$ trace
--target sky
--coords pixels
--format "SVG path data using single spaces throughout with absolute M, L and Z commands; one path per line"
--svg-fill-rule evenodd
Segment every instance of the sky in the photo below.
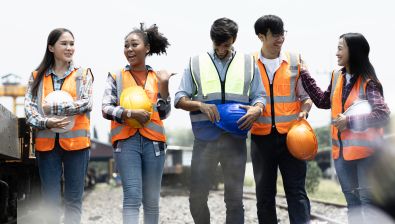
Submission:
M 74 60 L 75 64 L 91 68 L 95 77 L 93 98 L 94 102 L 91 123 L 97 128 L 100 140 L 106 141 L 110 122 L 101 117 L 101 104 L 107 72 L 118 70 L 127 64 L 123 51 L 124 36 L 143 21 L 148 26 L 155 23 L 171 44 L 166 55 L 148 57 L 146 62 L 156 70 L 164 69 L 179 73 L 170 80 L 169 90 L 173 100 L 183 72 L 189 61 L 189 57 L 211 49 L 212 45 L 209 35 L 210 28 L 214 20 L 223 17 L 227 17 L 237 22 L 239 26 L 238 37 L 234 45 L 236 51 L 250 53 L 260 50 L 261 43 L 254 32 L 253 25 L 259 17 L 268 14 L 275 14 L 282 18 L 288 32 L 282 49 L 299 52 L 307 63 L 310 71 L 320 87 L 325 90 L 329 84 L 331 71 L 337 68 L 336 52 L 339 35 L 349 32 L 359 32 L 365 36 L 371 46 L 370 59 L 383 86 L 385 99 L 391 110 L 395 111 L 395 94 L 392 56 L 395 51 L 395 15 L 393 11 L 395 4 L 390 0 L 367 1 L 363 0 L 335 0 L 327 1 L 305 0 L 282 0 L 270 1 L 262 0 L 240 1 L 223 0 L 211 1 L 204 0 L 196 1 L 160 1 L 146 0 L 142 1 L 126 0 L 103 1 L 99 0 L 78 0 L 60 1 L 50 0 L 26 1 L 0 1 L 0 26 L 2 31 L 0 37 L 0 76 L 11 73 L 21 76 L 23 84 L 27 84 L 31 72 L 38 66 L 44 55 L 47 36 L 53 28 L 64 27 L 70 29 L 75 37 L 75 49 Z M 170 116 L 165 122 L 166 129 L 181 128 L 190 128 L 189 116 L 187 112 L 173 108 Z M 314 128 L 329 124 L 330 112 L 313 108 L 308 119 Z M 11 99 L 2 97 L 0 103 L 11 109 Z M 23 116 L 23 107 L 18 107 L 17 116 Z M 24 102 L 22 97 L 18 102 Z

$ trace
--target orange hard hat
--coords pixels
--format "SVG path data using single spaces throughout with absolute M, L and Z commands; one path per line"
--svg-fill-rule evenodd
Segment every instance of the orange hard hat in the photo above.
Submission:
M 143 88 L 139 86 L 133 86 L 128 88 L 127 88 L 122 91 L 120 99 L 120 106 L 121 106 L 126 109 L 142 109 L 152 114 L 153 108 L 151 101 Z M 143 127 L 137 120 L 133 119 L 127 119 L 125 122 L 130 126 L 134 128 L 139 128 Z
M 286 142 L 289 152 L 296 158 L 302 160 L 310 160 L 314 159 L 314 158 L 317 153 L 318 143 L 314 131 L 308 122 L 304 119 L 300 119 L 293 122 L 290 127 L 287 136 Z

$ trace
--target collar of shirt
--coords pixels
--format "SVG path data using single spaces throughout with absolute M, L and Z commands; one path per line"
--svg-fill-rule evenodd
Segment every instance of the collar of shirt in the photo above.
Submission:
M 280 57 L 279 55 L 280 61 L 284 61 L 288 63 L 289 63 L 288 59 L 285 54 L 286 53 L 280 52 Z M 263 64 L 263 61 L 267 58 L 264 58 L 263 54 L 262 56 L 262 52 L 260 49 L 259 54 L 259 59 Z M 272 59 L 268 59 L 266 60 L 270 60 Z
M 344 85 L 347 85 L 351 83 L 353 84 L 356 80 L 357 78 L 358 77 L 352 74 L 347 73 L 345 68 L 344 66 L 341 70 L 343 78 L 346 82 L 345 81 Z
M 216 54 L 214 49 L 212 49 L 209 51 L 208 52 L 209 54 L 214 60 L 219 61 L 228 61 L 233 58 L 236 52 L 232 46 L 231 53 L 232 54 L 226 55 L 228 56 L 222 59 L 218 58 L 218 56 Z
M 76 69 L 77 69 L 79 68 L 72 63 L 74 62 L 71 62 L 67 71 L 61 76 L 56 76 L 60 79 L 64 79 L 66 77 L 71 74 L 71 72 L 75 70 Z M 52 74 L 55 75 L 55 73 L 52 67 L 50 68 L 49 68 L 45 74 L 45 76 L 48 76 Z
M 124 71 L 131 71 L 131 66 L 130 65 L 126 65 L 124 69 L 126 70 Z M 146 65 L 146 69 L 149 71 L 153 71 L 152 67 L 148 65 Z

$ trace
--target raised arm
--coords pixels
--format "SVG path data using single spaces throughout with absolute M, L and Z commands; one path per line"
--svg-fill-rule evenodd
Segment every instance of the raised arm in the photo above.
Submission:
M 302 81 L 302 84 L 304 89 L 310 97 L 311 99 L 318 108 L 325 109 L 330 109 L 331 107 L 330 99 L 331 91 L 331 82 L 330 84 L 325 92 L 322 91 L 317 85 L 315 81 L 310 75 L 307 69 L 302 69 L 301 72 L 300 77 Z

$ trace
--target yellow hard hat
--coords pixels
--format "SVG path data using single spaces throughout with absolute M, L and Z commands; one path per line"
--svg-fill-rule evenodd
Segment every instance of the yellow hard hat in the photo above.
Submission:
M 288 132 L 286 141 L 287 147 L 290 153 L 296 158 L 302 160 L 313 160 L 317 153 L 318 145 L 316 137 L 314 131 L 308 122 L 304 119 L 300 119 L 293 122 L 290 127 Z
M 143 88 L 139 86 L 135 86 L 124 89 L 123 91 L 122 91 L 120 99 L 120 106 L 121 106 L 126 109 L 142 109 L 152 114 L 153 108 L 151 101 Z M 134 128 L 139 128 L 143 127 L 137 120 L 133 119 L 127 119 L 126 122 L 128 125 Z

